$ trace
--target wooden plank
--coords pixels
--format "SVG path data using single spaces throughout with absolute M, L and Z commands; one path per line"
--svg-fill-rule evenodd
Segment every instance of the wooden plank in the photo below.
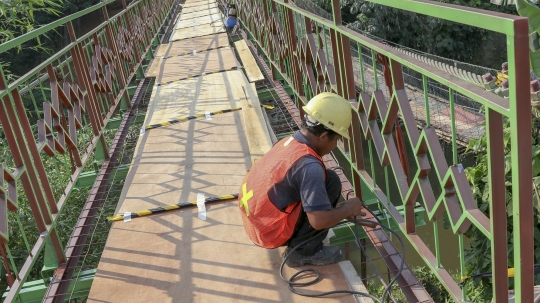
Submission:
M 197 6 L 207 4 L 215 4 L 218 2 L 214 0 L 186 0 L 184 4 L 179 4 L 180 7 L 184 8 Z
M 194 55 L 178 56 L 166 59 L 161 58 L 157 58 L 153 61 L 151 66 L 147 73 L 146 77 L 156 77 L 156 82 L 161 83 L 177 80 L 188 76 L 199 75 L 203 73 L 208 73 L 223 70 L 228 70 L 239 65 L 231 48 L 222 48 L 220 49 L 204 52 L 199 52 Z
M 152 93 L 144 126 L 158 123 L 182 117 L 238 107 L 243 108 L 242 113 L 246 126 L 247 143 L 251 152 L 252 160 L 262 157 L 272 146 L 270 137 L 264 121 L 262 110 L 259 102 L 255 85 L 249 82 L 241 71 L 230 71 L 222 73 L 218 73 L 196 78 L 185 80 L 167 85 L 155 87 Z
M 157 57 L 174 56 L 195 50 L 199 51 L 204 50 L 211 48 L 222 47 L 229 45 L 228 37 L 226 33 L 221 33 L 219 34 L 206 36 L 202 37 L 198 37 L 186 40 L 162 44 L 158 47 L 154 56 Z
M 224 27 L 222 21 L 212 23 L 208 24 L 201 24 L 196 26 L 186 27 L 174 30 L 171 36 L 169 41 L 181 40 L 191 38 L 226 32 Z
M 254 57 L 247 45 L 243 39 L 234 43 L 243 65 L 248 78 L 250 82 L 254 82 L 264 80 L 264 77 L 256 62 Z
M 189 14 L 187 13 L 192 13 L 205 10 L 218 9 L 218 7 L 217 3 L 213 2 L 215 3 L 201 3 L 200 5 L 183 7 L 182 11 L 182 15 Z
M 182 20 L 178 20 L 175 25 L 175 29 L 179 29 L 187 27 L 191 27 L 200 25 L 205 24 L 209 24 L 220 23 L 222 26 L 223 24 L 222 14 L 213 14 L 211 15 L 205 16 L 193 19 Z
M 217 8 L 211 8 L 213 9 L 209 9 L 195 12 L 189 13 L 182 13 L 179 19 L 182 20 L 197 18 L 209 15 L 216 14 L 220 14 L 220 10 Z

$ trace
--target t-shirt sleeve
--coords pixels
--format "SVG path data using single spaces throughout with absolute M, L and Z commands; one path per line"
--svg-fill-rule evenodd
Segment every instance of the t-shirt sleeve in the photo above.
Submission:
M 328 198 L 325 186 L 324 169 L 318 160 L 307 157 L 302 162 L 298 169 L 294 174 L 293 181 L 297 188 L 298 188 L 305 212 L 328 210 L 332 208 L 332 206 Z

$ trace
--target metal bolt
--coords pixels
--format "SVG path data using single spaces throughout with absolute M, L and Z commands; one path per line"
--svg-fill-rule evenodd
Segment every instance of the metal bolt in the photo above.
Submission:
M 530 89 L 531 93 L 535 93 L 540 91 L 540 84 L 538 80 L 534 80 L 530 82 Z
M 508 89 L 509 87 L 509 83 L 507 79 L 503 81 L 501 85 L 502 88 L 504 89 Z
M 493 80 L 493 76 L 489 73 L 487 73 L 483 75 L 484 84 L 486 84 L 492 81 Z

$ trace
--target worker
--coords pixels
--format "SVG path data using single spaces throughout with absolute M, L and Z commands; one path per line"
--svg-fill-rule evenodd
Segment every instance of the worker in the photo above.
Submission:
M 225 25 L 228 30 L 232 29 L 236 26 L 237 22 L 237 17 L 236 8 L 234 4 L 229 4 L 229 6 L 227 12 L 227 18 L 225 22 Z
M 341 182 L 336 172 L 330 169 L 325 169 L 322 158 L 333 150 L 341 138 L 349 138 L 348 129 L 352 119 L 350 103 L 338 95 L 326 92 L 313 97 L 303 108 L 306 114 L 302 121 L 302 127 L 294 135 L 277 142 L 272 149 L 254 164 L 243 180 L 239 195 L 239 206 L 246 233 L 256 245 L 269 249 L 287 245 L 284 257 L 294 248 L 304 241 L 312 239 L 305 244 L 296 248 L 287 259 L 286 264 L 290 267 L 296 267 L 308 264 L 317 265 L 325 265 L 334 263 L 340 260 L 343 254 L 340 248 L 335 246 L 323 246 L 323 241 L 327 236 L 329 229 L 344 219 L 350 219 L 361 214 L 362 204 L 358 198 L 348 199 L 341 207 L 336 208 L 341 192 Z

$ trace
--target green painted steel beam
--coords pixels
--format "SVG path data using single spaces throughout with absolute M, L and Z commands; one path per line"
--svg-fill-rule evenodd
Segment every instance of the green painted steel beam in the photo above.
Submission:
M 105 128 L 108 130 L 118 129 L 122 121 L 123 117 L 124 116 L 118 116 L 109 120 Z M 133 123 L 135 124 L 144 122 L 144 121 L 146 114 L 144 113 L 137 113 L 135 120 Z
M 91 187 L 95 182 L 97 176 L 97 172 L 85 172 L 80 175 L 76 182 L 74 187 L 77 189 Z M 113 177 L 111 182 L 114 182 L 118 180 L 122 180 L 126 178 L 129 171 L 130 165 L 128 164 L 123 164 L 114 169 L 112 173 Z
M 337 236 L 329 239 L 331 245 L 335 245 L 342 244 L 348 242 L 355 241 L 354 229 L 354 225 L 351 223 L 349 224 L 333 228 L 332 229 Z M 385 212 L 377 211 L 373 211 L 376 217 L 384 224 L 390 227 L 394 231 L 398 232 L 401 231 L 399 225 L 393 218 L 389 213 Z M 426 225 L 424 218 L 425 209 L 422 206 L 421 208 L 419 203 L 416 203 L 415 214 L 415 222 L 417 227 Z M 358 228 L 358 239 L 364 239 L 369 238 L 363 228 Z M 363 201 L 366 206 L 378 204 L 379 200 L 376 199 L 372 200 Z M 397 206 L 396 208 L 400 213 L 400 214 L 404 215 L 404 206 Z
M 278 97 L 276 92 L 274 88 L 267 88 L 269 89 L 265 89 L 257 90 L 258 97 L 260 101 L 274 99 L 277 97 Z M 284 86 L 284 89 L 288 95 L 294 95 L 294 93 L 293 89 L 289 86 Z
M 48 288 L 47 284 L 42 280 L 37 280 L 24 283 L 22 288 L 15 300 L 14 303 L 40 303 L 42 302 Z M 96 271 L 95 269 L 82 272 L 76 282 L 73 280 L 68 290 L 71 295 L 71 299 L 87 297 L 91 288 Z M 7 292 L 2 295 L 3 300 L 7 296 Z
M 277 139 L 281 140 L 282 139 L 288 136 L 290 136 L 294 134 L 294 132 L 288 132 L 284 133 L 276 134 Z
M 127 89 L 127 91 L 130 97 L 134 95 L 136 91 L 137 87 L 138 86 L 129 86 Z

